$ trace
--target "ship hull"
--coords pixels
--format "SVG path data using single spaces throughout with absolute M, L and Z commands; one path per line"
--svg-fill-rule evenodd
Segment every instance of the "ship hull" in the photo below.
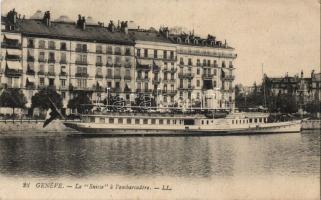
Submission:
M 247 127 L 232 127 L 203 128 L 199 126 L 178 126 L 174 127 L 158 126 L 124 126 L 120 125 L 116 126 L 108 125 L 104 125 L 91 123 L 71 122 L 64 122 L 65 126 L 73 129 L 78 130 L 80 135 L 95 136 L 93 135 L 118 136 L 184 136 L 188 135 L 195 136 L 210 136 L 233 135 L 249 135 L 262 134 L 285 133 L 297 133 L 301 131 L 301 121 L 292 121 L 288 122 L 268 123 L 257 126 Z

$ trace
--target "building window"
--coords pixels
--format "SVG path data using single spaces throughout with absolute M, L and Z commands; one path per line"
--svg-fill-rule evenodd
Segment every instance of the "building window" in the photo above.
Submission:
M 102 53 L 102 45 L 96 45 L 96 53 Z
M 127 118 L 127 124 L 131 124 L 131 118 Z
M 200 73 L 200 68 L 197 68 L 197 75 L 201 74 Z
M 217 69 L 216 70 L 215 68 L 213 73 L 215 77 L 217 74 Z
M 113 52 L 112 46 L 107 46 L 107 54 L 112 54 Z
M 141 49 L 137 49 L 137 57 L 141 57 Z
M 61 42 L 60 45 L 60 50 L 67 50 L 66 43 L 65 42 Z
M 34 40 L 32 39 L 28 39 L 27 47 L 30 48 L 34 48 Z
M 45 41 L 44 40 L 40 40 L 39 43 L 39 47 L 40 49 L 44 49 L 45 47 Z
M 180 59 L 180 64 L 183 65 L 184 65 L 184 61 L 182 57 Z
M 174 52 L 172 51 L 170 51 L 170 59 L 172 59 L 173 61 L 174 57 Z
M 62 87 L 65 87 L 66 85 L 66 80 L 65 79 L 61 79 L 60 82 Z
M 102 63 L 102 57 L 100 56 L 96 56 L 96 64 L 101 65 Z
M 197 87 L 200 87 L 200 80 L 197 80 Z
M 48 48 L 51 49 L 55 49 L 55 42 L 53 41 L 49 41 L 49 43 Z
M 163 52 L 163 58 L 166 59 L 167 59 L 167 51 L 165 49 Z
M 143 119 L 143 124 L 148 124 L 148 119 Z
M 55 62 L 55 53 L 53 52 L 49 52 L 49 55 L 48 62 Z
M 144 57 L 148 57 L 148 49 L 144 49 Z
M 64 64 L 66 63 L 66 53 L 64 52 L 61 53 L 61 58 L 60 62 Z
M 135 119 L 135 124 L 139 124 L 140 123 L 140 119 Z
M 217 83 L 214 79 L 213 83 L 213 87 L 216 88 L 217 87 Z
M 130 56 L 131 54 L 131 49 L 129 48 L 125 48 L 125 54 L 126 56 Z
M 188 65 L 192 65 L 192 59 L 190 57 L 188 60 Z
M 159 124 L 163 124 L 164 123 L 163 119 L 159 119 Z
M 56 79 L 50 78 L 49 79 L 49 86 L 54 86 L 55 85 L 54 80 Z
M 154 50 L 154 58 L 157 58 L 157 50 Z
M 40 86 L 44 86 L 45 82 L 44 78 L 42 76 L 39 80 L 39 82 Z
M 66 97 L 66 93 L 65 92 L 61 92 L 61 95 L 64 100 Z

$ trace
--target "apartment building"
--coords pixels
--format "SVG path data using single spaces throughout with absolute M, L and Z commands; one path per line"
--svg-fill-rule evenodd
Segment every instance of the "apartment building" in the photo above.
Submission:
M 215 37 L 210 35 L 206 38 L 202 38 L 194 35 L 194 34 L 178 34 L 174 35 L 171 35 L 172 40 L 177 46 L 177 57 L 179 69 L 178 70 L 178 80 L 179 99 L 183 101 L 183 104 L 199 105 L 204 108 L 233 109 L 235 96 L 234 93 L 234 69 L 233 61 L 238 56 L 234 53 L 234 49 L 228 46 L 225 41 L 224 45 L 221 41 L 217 41 Z
M 43 13 L 39 11 L 29 19 L 22 18 L 13 10 L 8 13 L 6 17 L 2 17 L 0 82 L 3 87 L 12 87 L 21 88 L 28 100 L 27 108 L 31 106 L 31 99 L 33 95 L 43 88 L 52 88 L 62 95 L 63 99 L 64 110 L 68 112 L 67 107 L 68 101 L 76 96 L 80 91 L 84 91 L 89 95 L 93 102 L 101 101 L 111 94 L 120 96 L 129 104 L 135 96 L 143 94 L 155 99 L 158 106 L 198 107 L 211 108 L 232 109 L 234 104 L 234 72 L 233 60 L 237 57 L 233 49 L 210 35 L 206 38 L 201 38 L 191 34 L 172 34 L 167 27 L 157 30 L 153 29 L 145 30 L 135 27 L 128 28 L 128 23 L 123 21 L 116 24 L 111 20 L 106 26 L 102 22 L 96 23 L 90 18 L 79 15 L 75 22 L 66 16 L 61 16 L 53 21 L 49 11 Z

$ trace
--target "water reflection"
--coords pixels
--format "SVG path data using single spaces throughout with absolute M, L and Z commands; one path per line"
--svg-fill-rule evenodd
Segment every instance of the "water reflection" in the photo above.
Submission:
M 0 137 L 0 173 L 4 176 L 66 177 L 82 177 L 105 176 L 109 175 L 146 177 L 151 176 L 192 177 L 209 178 L 215 176 L 227 177 L 269 175 L 277 174 L 282 175 L 319 176 L 320 164 L 320 132 L 304 134 L 288 134 L 253 136 L 213 137 L 159 137 L 103 138 L 88 138 L 57 136 L 9 137 Z

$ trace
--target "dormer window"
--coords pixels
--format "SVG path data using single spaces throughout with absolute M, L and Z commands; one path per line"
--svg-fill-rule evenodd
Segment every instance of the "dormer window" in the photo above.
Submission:
M 196 38 L 194 41 L 195 46 L 196 45 L 198 45 L 198 40 Z
M 185 43 L 189 44 L 187 43 L 189 43 L 189 39 L 187 37 L 185 40 Z
M 215 42 L 213 41 L 211 41 L 211 46 L 215 46 Z
M 181 43 L 181 38 L 179 36 L 177 39 L 177 43 Z

